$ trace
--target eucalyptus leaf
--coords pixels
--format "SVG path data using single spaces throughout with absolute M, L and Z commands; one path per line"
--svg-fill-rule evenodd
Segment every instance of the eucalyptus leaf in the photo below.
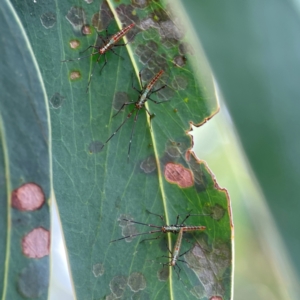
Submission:
M 48 2 L 23 2 L 13 1 L 34 49 L 46 86 L 51 114 L 53 174 L 54 190 L 59 209 L 70 264 L 72 280 L 77 299 L 230 299 L 232 282 L 231 219 L 228 193 L 219 187 L 205 163 L 197 160 L 191 151 L 192 140 L 188 132 L 192 123 L 198 125 L 203 124 L 219 110 L 212 77 L 204 56 L 188 25 L 178 13 L 180 9 L 173 1 L 130 1 L 87 1 L 76 5 L 70 1 Z M 162 225 L 161 219 L 146 212 L 164 215 L 165 224 L 175 223 L 178 213 L 181 221 L 188 213 L 209 215 L 188 218 L 186 224 L 207 226 L 203 233 L 184 234 L 181 253 L 187 252 L 178 263 L 177 272 L 167 266 L 171 250 L 176 240 L 176 234 L 163 235 L 160 239 L 141 242 L 146 236 L 109 243 L 127 234 L 151 230 L 137 225 L 124 224 L 123 218 L 128 218 L 141 222 Z M 140 96 L 131 86 L 141 91 L 160 70 L 165 71 L 154 87 L 154 91 L 166 84 L 168 86 L 151 95 L 151 100 L 146 101 L 146 107 L 153 118 L 143 109 L 128 118 L 135 104 L 128 105 L 114 117 L 123 103 L 130 101 L 136 102 Z M 135 24 L 123 43 L 129 42 L 125 47 L 115 47 L 99 58 L 97 54 L 78 60 L 77 58 L 94 53 L 98 49 L 92 47 L 83 53 L 89 46 L 101 46 L 107 31 L 111 36 L 131 23 Z M 129 161 L 127 155 L 132 129 L 135 124 Z M 125 120 L 123 125 L 106 145 L 105 142 Z M 94 67 L 94 73 L 87 93 L 87 85 Z M 142 86 L 139 86 L 139 72 L 141 72 Z M 107 63 L 101 70 L 106 57 Z

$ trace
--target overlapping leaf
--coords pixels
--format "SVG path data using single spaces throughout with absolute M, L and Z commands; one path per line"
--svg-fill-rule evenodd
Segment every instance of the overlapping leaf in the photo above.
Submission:
M 1 217 L 0 232 L 0 262 L 1 266 L 0 283 L 1 299 L 22 299 L 27 298 L 46 299 L 49 285 L 50 216 L 48 203 L 51 187 L 51 173 L 49 155 L 50 144 L 49 139 L 49 114 L 47 110 L 46 96 L 41 77 L 36 64 L 28 39 L 12 6 L 8 1 L 2 1 L 0 8 L 0 26 L 4 29 L 0 37 L 0 88 L 1 92 L 0 107 L 0 193 L 1 197 L 0 206 Z

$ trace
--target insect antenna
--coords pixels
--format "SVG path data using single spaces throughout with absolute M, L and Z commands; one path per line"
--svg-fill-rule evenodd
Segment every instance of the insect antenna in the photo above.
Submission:
M 80 57 L 73 59 L 62 60 L 61 62 L 67 62 L 81 60 L 81 59 L 90 57 L 94 55 L 99 54 L 98 52 L 93 52 L 95 53 L 92 53 L 88 55 Z M 85 52 L 87 50 L 86 48 Z
M 127 160 L 127 164 L 129 161 L 130 152 L 132 141 L 133 136 L 136 123 L 136 122 L 138 118 L 139 109 L 138 111 L 137 109 L 136 114 L 134 119 L 134 123 L 132 127 L 131 134 L 129 142 L 128 151 Z
M 104 143 L 101 147 L 100 150 L 104 149 L 103 148 L 110 140 L 121 128 L 127 121 L 132 115 L 133 113 L 136 109 L 135 107 L 127 116 L 126 118 L 121 124 L 115 131 Z M 116 113 L 118 114 L 121 109 Z M 129 103 L 132 104 L 134 103 Z M 128 105 L 130 104 L 125 104 Z
M 110 241 L 110 243 L 121 240 L 128 238 L 131 238 L 137 236 L 148 234 L 157 233 L 162 231 L 160 230 L 155 230 L 153 231 L 146 232 L 135 234 L 129 235 L 121 238 Z
M 92 71 L 89 77 L 88 85 L 87 86 L 86 93 L 88 93 L 89 88 L 92 78 L 96 65 L 99 65 L 97 64 L 99 63 L 101 56 L 102 58 L 102 54 L 99 54 L 99 56 L 96 61 L 96 64 L 95 63 L 92 69 Z M 102 70 L 107 63 L 107 60 L 105 52 L 104 54 L 104 59 L 105 59 L 104 63 L 101 68 L 100 70 L 100 74 L 101 74 Z

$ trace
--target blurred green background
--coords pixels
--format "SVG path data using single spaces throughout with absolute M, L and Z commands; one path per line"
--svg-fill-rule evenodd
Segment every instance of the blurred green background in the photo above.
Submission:
M 226 105 L 221 108 L 221 113 L 196 131 L 195 150 L 200 159 L 206 159 L 209 166 L 216 175 L 220 185 L 228 188 L 232 199 L 235 226 L 236 248 L 235 299 L 299 299 L 300 242 L 299 235 L 300 192 L 297 187 L 300 173 L 300 140 L 299 136 L 300 122 L 300 107 L 299 103 L 300 89 L 299 79 L 300 75 L 300 0 L 243 0 L 222 1 L 212 0 L 185 0 L 181 2 L 186 9 L 187 13 L 206 54 Z M 227 114 L 226 106 L 231 116 Z

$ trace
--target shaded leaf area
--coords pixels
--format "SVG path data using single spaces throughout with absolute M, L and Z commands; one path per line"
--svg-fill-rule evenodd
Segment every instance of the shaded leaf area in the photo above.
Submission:
M 177 34 L 178 20 L 171 20 L 170 9 L 158 1 L 145 1 L 146 7 L 131 6 L 130 1 L 81 3 L 76 6 L 70 1 L 44 2 L 37 5 L 29 1 L 20 3 L 14 2 L 32 43 L 46 85 L 51 113 L 53 139 L 54 185 L 71 265 L 73 283 L 78 299 L 196 299 L 208 299 L 215 296 L 230 300 L 231 266 L 231 230 L 227 194 L 218 188 L 206 166 L 187 153 L 191 145 L 191 138 L 184 132 L 190 128 L 189 122 L 200 124 L 215 113 L 218 108 L 214 95 L 213 86 L 204 58 L 200 56 L 196 45 L 191 45 L 186 29 Z M 191 249 L 184 257 L 187 263 L 181 263 L 180 282 L 173 270 L 170 277 L 168 267 L 162 268 L 162 263 L 168 262 L 168 249 L 175 243 L 176 235 L 169 240 L 165 238 L 139 243 L 143 238 L 135 238 L 129 243 L 124 240 L 113 243 L 109 242 L 127 233 L 148 230 L 134 225 L 128 226 L 119 220 L 125 216 L 137 221 L 161 225 L 160 218 L 148 214 L 147 210 L 157 214 L 164 214 L 166 223 L 175 223 L 177 213 L 184 217 L 191 209 L 194 214 L 206 213 L 211 216 L 190 218 L 187 222 L 192 225 L 206 225 L 205 233 L 189 235 L 188 242 L 184 239 L 181 253 Z M 152 76 L 162 69 L 166 73 L 155 86 L 155 90 L 167 83 L 168 87 L 150 97 L 157 101 L 171 100 L 162 104 L 149 103 L 148 110 L 157 116 L 150 121 L 143 109 L 139 112 L 131 147 L 130 159 L 127 163 L 127 152 L 135 113 L 101 151 L 102 145 L 126 118 L 134 106 L 127 107 L 113 118 L 124 102 L 137 100 L 139 96 L 132 86 L 140 90 L 137 73 L 142 69 L 143 84 L 148 83 Z M 101 44 L 101 38 L 97 38 L 97 29 L 103 37 L 105 26 L 110 34 L 117 33 L 120 23 L 124 26 L 135 22 L 135 26 L 128 35 L 130 42 L 128 50 L 124 47 L 113 48 L 116 53 L 107 52 L 107 65 L 99 72 L 104 60 L 103 56 L 95 69 L 88 93 L 86 93 L 87 83 L 97 57 L 62 63 L 59 60 L 71 59 L 92 53 L 93 49 L 80 53 L 90 45 Z M 169 31 L 174 35 L 169 38 Z
M 0 26 L 4 29 L 0 37 L 0 88 L 1 92 L 0 111 L 0 189 L 1 204 L 0 259 L 1 268 L 0 279 L 0 291 L 2 299 L 22 299 L 27 298 L 46 299 L 48 294 L 49 278 L 50 219 L 47 201 L 50 195 L 51 186 L 50 177 L 49 148 L 49 127 L 45 93 L 43 86 L 26 33 L 20 26 L 20 22 L 11 5 L 8 1 L 2 1 L 0 9 Z

